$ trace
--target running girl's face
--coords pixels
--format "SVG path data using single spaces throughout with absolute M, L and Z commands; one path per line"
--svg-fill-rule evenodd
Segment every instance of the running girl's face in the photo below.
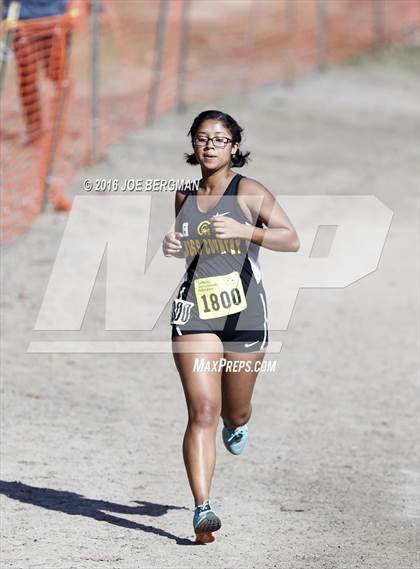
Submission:
M 203 169 L 212 171 L 220 169 L 230 164 L 231 156 L 235 153 L 240 144 L 232 142 L 232 135 L 229 129 L 226 128 L 223 123 L 217 120 L 209 120 L 202 122 L 194 137 L 193 144 L 194 152 L 197 159 Z M 226 139 L 230 140 L 227 143 Z

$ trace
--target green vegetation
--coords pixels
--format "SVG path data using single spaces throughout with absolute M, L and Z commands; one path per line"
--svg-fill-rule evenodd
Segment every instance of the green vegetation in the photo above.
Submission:
M 420 71 L 420 45 L 406 46 L 392 44 L 369 54 L 363 54 L 355 56 L 346 61 L 343 65 L 366 66 L 370 66 L 373 64 L 378 64 L 382 66 L 387 66 L 397 68 L 418 74 Z

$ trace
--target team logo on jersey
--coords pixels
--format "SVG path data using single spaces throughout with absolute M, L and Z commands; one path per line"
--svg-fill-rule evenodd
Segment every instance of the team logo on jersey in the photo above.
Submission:
M 195 303 L 178 298 L 173 301 L 171 317 L 171 324 L 182 325 L 187 323 L 191 317 L 191 310 Z
M 183 224 L 182 222 L 182 232 L 183 236 L 187 236 L 189 235 L 188 228 L 188 222 L 184 222 Z
M 208 220 L 204 220 L 197 226 L 197 230 L 198 234 L 202 236 L 211 235 L 211 225 L 209 221 Z

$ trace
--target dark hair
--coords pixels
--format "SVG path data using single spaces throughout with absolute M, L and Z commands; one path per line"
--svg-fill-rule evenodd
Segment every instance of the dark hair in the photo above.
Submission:
M 202 123 L 207 120 L 218 120 L 223 123 L 226 128 L 230 131 L 233 142 L 241 143 L 243 130 L 235 120 L 229 115 L 221 111 L 215 110 L 206 110 L 196 116 L 190 129 L 186 136 L 191 136 L 191 142 L 194 138 Z M 239 147 L 233 156 L 232 154 L 231 161 L 233 167 L 242 167 L 247 163 L 250 152 L 242 153 Z M 187 163 L 193 165 L 199 164 L 194 153 L 190 154 L 184 153 Z

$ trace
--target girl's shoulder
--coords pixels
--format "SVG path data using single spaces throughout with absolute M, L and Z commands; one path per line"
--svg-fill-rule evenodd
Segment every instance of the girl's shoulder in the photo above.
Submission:
M 268 191 L 266 187 L 255 179 L 243 176 L 239 179 L 238 188 L 238 194 L 243 195 L 253 195 L 251 196 L 259 195 L 264 196 L 267 191 Z
M 262 227 L 263 221 L 260 217 L 261 211 L 264 203 L 274 198 L 269 190 L 262 184 L 255 179 L 242 176 L 239 182 L 237 190 L 238 201 L 241 208 L 248 219 L 252 219 L 253 224 Z
M 188 181 L 183 181 L 183 182 L 180 186 L 176 188 L 176 192 L 182 195 L 186 196 L 196 194 L 201 180 L 186 180 Z
M 195 189 L 198 187 L 198 183 L 189 183 L 187 182 L 182 184 L 179 188 L 176 188 L 175 198 L 175 202 L 177 210 L 181 208 L 184 203 L 189 195 L 195 195 L 197 190 Z

